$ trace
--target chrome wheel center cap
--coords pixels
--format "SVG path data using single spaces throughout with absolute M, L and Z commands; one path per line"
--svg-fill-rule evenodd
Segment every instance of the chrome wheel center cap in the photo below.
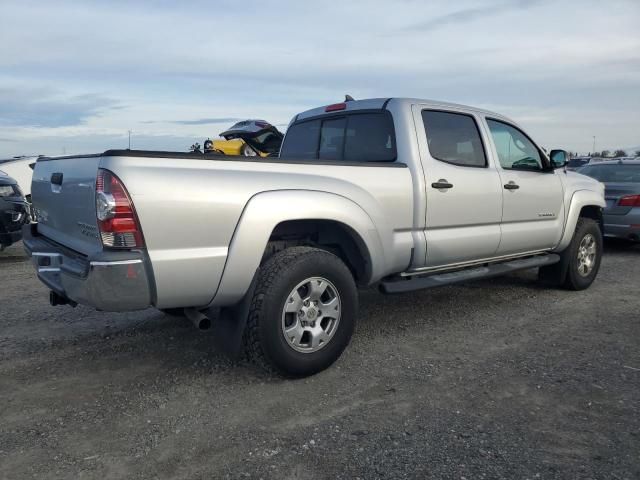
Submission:
M 302 281 L 293 288 L 283 305 L 281 329 L 285 339 L 291 348 L 301 353 L 313 353 L 325 347 L 332 339 L 337 330 L 340 321 L 342 306 L 340 297 L 336 288 L 330 281 L 322 277 L 311 277 Z

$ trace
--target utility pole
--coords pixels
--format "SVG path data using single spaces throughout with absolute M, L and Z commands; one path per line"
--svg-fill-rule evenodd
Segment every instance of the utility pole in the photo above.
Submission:
M 130 151 L 131 147 L 131 130 L 128 130 L 128 148 Z

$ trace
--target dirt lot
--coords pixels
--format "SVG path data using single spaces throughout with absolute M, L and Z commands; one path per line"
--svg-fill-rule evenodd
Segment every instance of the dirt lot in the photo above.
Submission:
M 609 243 L 598 280 L 590 290 L 577 293 L 539 288 L 533 272 L 491 281 L 391 297 L 366 291 L 361 294 L 361 314 L 354 340 L 339 362 L 329 370 L 306 380 L 288 381 L 268 376 L 245 364 L 235 365 L 211 349 L 211 338 L 186 322 L 152 310 L 129 314 L 98 313 L 86 308 L 49 307 L 46 292 L 17 245 L 0 255 L 0 478 L 311 478 L 498 478 L 515 479 L 558 478 L 639 479 L 640 475 L 640 247 Z

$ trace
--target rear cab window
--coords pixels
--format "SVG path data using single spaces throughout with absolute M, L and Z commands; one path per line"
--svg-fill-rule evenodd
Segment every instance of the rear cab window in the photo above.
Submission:
M 477 124 L 474 118 L 470 115 L 462 113 L 434 110 L 422 110 L 422 117 L 430 153 L 433 158 L 440 161 L 464 167 L 487 167 L 486 155 Z
M 345 114 L 329 115 L 314 119 L 301 121 L 290 126 L 285 137 L 280 154 L 280 159 L 303 160 L 312 159 L 350 163 L 375 162 L 394 162 L 397 157 L 395 133 L 393 121 L 390 111 L 363 112 L 355 111 Z

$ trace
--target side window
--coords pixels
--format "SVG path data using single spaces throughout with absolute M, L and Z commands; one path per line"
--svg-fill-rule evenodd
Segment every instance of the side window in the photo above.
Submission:
M 532 170 L 541 170 L 543 166 L 542 158 L 538 149 L 521 131 L 514 127 L 505 123 L 496 120 L 486 119 L 495 145 L 501 167 L 507 169 Z
M 323 120 L 320 136 L 319 154 L 318 158 L 326 160 L 338 160 L 342 158 L 344 139 L 344 131 L 346 123 L 346 120 L 343 116 L 342 118 Z
M 296 158 L 304 160 L 313 159 L 317 159 L 318 143 L 320 128 L 320 120 L 314 120 L 300 123 L 290 126 L 285 136 L 280 155 L 281 158 Z
M 483 145 L 477 125 L 473 117 L 469 115 L 457 113 L 427 110 L 422 110 L 422 117 L 427 138 L 429 151 L 432 157 L 438 160 L 461 166 L 480 167 L 485 167 L 487 163 Z

